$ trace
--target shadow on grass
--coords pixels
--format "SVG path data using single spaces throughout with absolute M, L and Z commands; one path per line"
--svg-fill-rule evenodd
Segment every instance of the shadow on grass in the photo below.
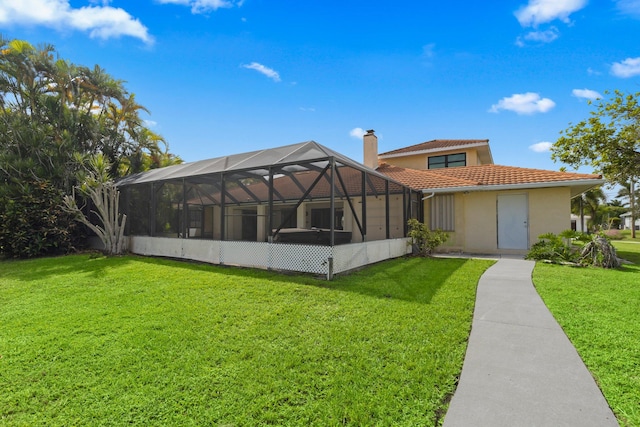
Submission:
M 87 253 L 83 254 L 38 258 L 25 260 L 7 260 L 0 262 L 1 267 L 0 272 L 0 278 L 9 278 L 15 280 L 27 282 L 42 280 L 50 277 L 71 274 L 90 274 L 91 277 L 98 278 L 104 275 L 106 271 L 111 268 L 116 268 L 132 261 L 133 258 L 126 256 L 108 257 L 95 253 Z
M 365 267 L 349 274 L 342 274 L 335 277 L 332 282 L 309 274 L 272 271 L 250 268 L 230 266 L 224 266 L 173 259 L 135 256 L 131 258 L 140 262 L 159 265 L 169 265 L 175 268 L 197 271 L 206 271 L 240 279 L 250 278 L 267 281 L 273 284 L 289 285 L 294 284 L 311 286 L 332 291 L 355 293 L 375 298 L 400 300 L 408 302 L 427 304 L 450 276 L 467 263 L 469 259 L 404 257 L 385 261 Z
M 416 303 L 427 304 L 450 276 L 467 263 L 468 259 L 436 258 L 414 258 L 408 257 L 385 261 L 364 268 L 358 271 L 337 276 L 330 282 L 312 275 L 299 273 L 288 273 L 256 269 L 216 265 L 180 260 L 132 255 L 128 256 L 110 257 L 92 254 L 82 254 L 59 257 L 28 260 L 4 261 L 0 273 L 0 277 L 26 282 L 39 281 L 52 277 L 71 274 L 86 275 L 94 279 L 106 276 L 109 270 L 118 268 L 134 262 L 150 265 L 166 266 L 191 272 L 209 272 L 239 279 L 249 279 L 267 281 L 276 285 L 305 285 L 340 292 L 349 292 L 382 299 L 392 299 Z
M 393 299 L 424 304 L 429 304 L 432 298 L 457 270 L 461 269 L 470 260 L 466 259 L 405 257 L 376 264 L 346 276 L 339 276 L 334 282 L 330 282 L 329 287 L 338 290 L 358 293 L 364 295 L 378 298 Z
M 640 264 L 640 253 L 627 251 L 618 249 L 616 252 L 618 257 L 630 262 L 636 265 Z

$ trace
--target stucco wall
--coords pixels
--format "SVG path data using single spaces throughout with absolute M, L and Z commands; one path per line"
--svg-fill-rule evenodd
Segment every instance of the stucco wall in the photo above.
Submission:
M 367 199 L 367 233 L 366 237 L 367 241 L 381 240 L 386 238 L 386 229 L 385 196 L 376 197 L 370 196 Z M 391 195 L 389 203 L 390 217 L 390 238 L 394 239 L 404 237 L 403 210 L 402 205 L 403 201 L 402 195 Z M 347 203 L 345 203 L 344 213 L 345 217 L 345 230 L 352 231 L 352 243 L 361 242 L 362 240 L 357 224 Z M 356 210 L 358 218 L 361 222 L 361 198 L 353 198 L 352 202 Z
M 455 194 L 455 232 L 449 232 L 450 237 L 448 242 L 439 249 L 443 251 L 463 251 L 469 253 L 487 254 L 504 253 L 524 253 L 527 251 L 507 250 L 499 250 L 497 240 L 497 199 L 499 194 L 526 194 L 528 199 L 528 222 L 529 244 L 531 245 L 538 241 L 538 236 L 548 232 L 559 233 L 570 228 L 570 191 L 568 187 L 505 191 L 501 192 L 495 191 L 460 193 Z M 426 199 L 425 204 L 425 222 L 429 224 L 430 199 Z
M 538 236 L 545 233 L 552 232 L 556 234 L 571 228 L 570 191 L 569 187 L 560 187 L 541 190 L 535 190 L 531 191 L 529 197 L 530 221 L 530 242 L 532 244 L 538 241 Z
M 477 149 L 472 148 L 470 149 L 460 149 L 438 152 L 425 154 L 402 156 L 404 157 L 395 157 L 379 160 L 382 162 L 400 167 L 413 169 L 424 170 L 428 168 L 428 157 L 451 154 L 464 153 L 466 154 L 466 162 L 467 166 L 472 166 L 480 164 L 477 154 Z

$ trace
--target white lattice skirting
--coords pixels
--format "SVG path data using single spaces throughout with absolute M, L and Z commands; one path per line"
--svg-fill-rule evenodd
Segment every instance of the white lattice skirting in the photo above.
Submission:
M 383 240 L 342 245 L 331 247 L 325 246 L 256 242 L 203 240 L 137 236 L 129 237 L 130 251 L 139 255 L 160 256 L 193 260 L 210 263 L 318 274 L 330 278 L 335 274 L 344 272 L 384 260 L 402 256 L 412 251 L 406 238 Z

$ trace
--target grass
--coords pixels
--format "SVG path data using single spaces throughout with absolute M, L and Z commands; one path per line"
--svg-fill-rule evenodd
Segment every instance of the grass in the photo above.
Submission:
M 114 258 L 77 256 L 26 261 L 4 261 L 0 268 L 0 425 L 22 426 L 103 425 L 208 425 L 231 426 L 278 425 L 298 426 L 377 425 L 433 426 L 441 423 L 462 366 L 471 323 L 477 281 L 491 261 L 451 259 L 401 259 L 382 263 L 329 283 L 306 276 L 286 276 L 270 272 L 226 268 L 131 256 Z
M 640 320 L 640 243 L 614 242 L 619 256 L 635 263 L 616 270 L 607 270 L 595 268 L 577 268 L 539 263 L 535 267 L 533 278 L 536 287 L 546 304 L 566 333 L 596 380 L 622 426 L 640 426 L 640 335 L 638 331 Z

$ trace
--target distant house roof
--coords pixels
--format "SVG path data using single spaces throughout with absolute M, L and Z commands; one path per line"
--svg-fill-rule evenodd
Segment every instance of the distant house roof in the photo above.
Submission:
M 572 197 L 604 182 L 599 175 L 552 171 L 490 164 L 486 165 L 422 170 L 403 168 L 383 163 L 377 170 L 393 179 L 414 189 L 429 192 L 484 191 L 490 190 L 524 188 L 535 188 L 565 186 L 572 187 Z

